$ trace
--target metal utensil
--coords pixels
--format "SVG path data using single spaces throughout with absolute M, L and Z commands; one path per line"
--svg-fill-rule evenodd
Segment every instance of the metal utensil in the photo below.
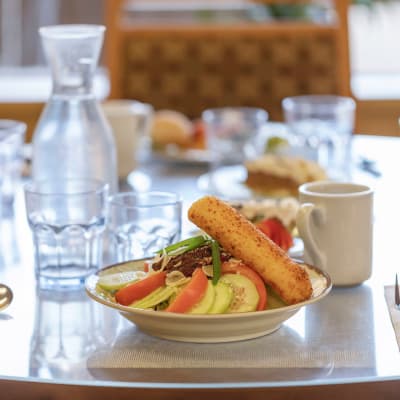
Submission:
M 11 304 L 13 297 L 13 293 L 11 289 L 6 285 L 4 284 L 0 284 L 0 311 L 4 310 L 6 308 Z
M 370 174 L 376 177 L 380 177 L 382 175 L 377 166 L 375 161 L 364 157 L 362 157 L 359 162 L 358 165 L 361 170 Z
M 395 304 L 397 308 L 400 308 L 400 291 L 398 281 L 398 276 L 396 273 L 395 284 Z

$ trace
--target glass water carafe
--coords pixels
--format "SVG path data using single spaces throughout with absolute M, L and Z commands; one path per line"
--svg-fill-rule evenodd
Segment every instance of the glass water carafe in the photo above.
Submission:
M 33 137 L 33 150 L 32 173 L 35 180 L 51 179 L 82 178 L 98 179 L 109 183 L 111 192 L 118 190 L 115 143 L 111 129 L 102 112 L 97 100 L 92 92 L 92 82 L 102 45 L 105 28 L 99 25 L 59 25 L 39 28 L 45 53 L 52 70 L 53 88 L 51 96 L 41 116 Z

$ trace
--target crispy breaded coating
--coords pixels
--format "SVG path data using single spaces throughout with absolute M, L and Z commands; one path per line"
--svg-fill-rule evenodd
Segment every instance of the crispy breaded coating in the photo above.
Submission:
M 294 304 L 309 299 L 312 294 L 312 286 L 307 273 L 300 265 L 295 262 L 278 246 L 243 216 L 227 203 L 213 196 L 205 196 L 192 204 L 188 212 L 189 219 L 200 228 L 220 243 L 223 248 L 255 270 L 261 275 L 266 283 L 288 304 Z

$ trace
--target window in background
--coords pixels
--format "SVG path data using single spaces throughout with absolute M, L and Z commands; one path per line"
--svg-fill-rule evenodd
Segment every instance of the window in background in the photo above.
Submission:
M 127 0 L 124 5 L 124 11 L 128 23 L 147 24 L 191 24 L 216 23 L 264 22 L 276 19 L 281 19 L 312 20 L 318 22 L 327 22 L 331 19 L 330 10 L 330 0 L 314 0 L 312 4 L 281 4 L 267 5 L 260 2 L 248 0 L 173 0 L 169 1 L 159 0 Z
M 38 32 L 39 27 L 45 25 L 50 25 L 62 23 L 103 23 L 103 0 L 0 0 L 0 66 L 29 66 L 43 64 L 43 59 Z
M 43 55 L 37 30 L 39 26 L 61 23 L 103 23 L 104 0 L 0 0 L 0 88 L 0 101 L 21 100 L 33 100 L 33 96 L 38 96 L 40 101 L 47 97 L 49 87 L 44 78 L 45 72 Z M 400 99 L 400 43 L 397 39 L 400 34 L 400 0 L 353 0 L 349 15 L 349 35 L 353 91 L 358 98 Z M 133 2 L 127 1 L 126 9 L 131 18 L 137 22 L 138 15 L 156 22 L 170 16 L 187 21 L 208 21 L 218 18 L 223 22 L 230 22 L 241 19 L 254 20 L 273 18 L 315 18 L 323 20 L 331 17 L 324 6 L 329 0 L 317 0 L 319 7 L 313 8 L 297 6 L 289 8 L 284 4 L 278 4 L 269 8 L 251 5 L 246 0 L 181 0 L 136 0 Z
M 361 99 L 400 99 L 400 43 L 398 39 L 400 35 L 400 0 L 357 0 L 357 4 L 351 6 L 349 16 L 349 32 L 353 90 L 355 95 Z
M 103 0 L 0 0 L 0 102 L 39 102 L 47 100 L 50 90 L 51 83 L 41 47 L 38 31 L 39 26 L 67 23 L 90 23 L 99 24 L 103 23 Z M 95 89 L 101 98 L 108 94 L 108 83 L 104 73 L 100 73 L 95 82 Z

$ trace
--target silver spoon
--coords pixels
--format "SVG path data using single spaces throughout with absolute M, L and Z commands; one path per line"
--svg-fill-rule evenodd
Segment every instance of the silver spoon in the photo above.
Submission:
M 5 284 L 1 284 L 0 282 L 0 311 L 1 311 L 8 307 L 12 301 L 13 297 L 13 293 L 11 289 L 7 286 Z

